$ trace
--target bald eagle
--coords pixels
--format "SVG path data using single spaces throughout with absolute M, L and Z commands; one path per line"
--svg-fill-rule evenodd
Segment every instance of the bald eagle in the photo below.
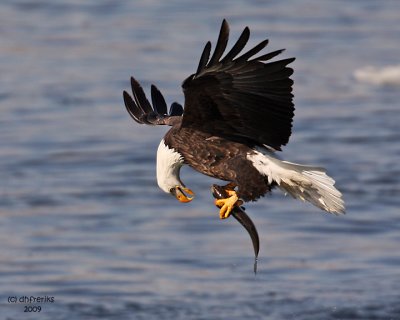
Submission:
M 148 100 L 140 84 L 131 77 L 132 97 L 124 90 L 123 96 L 126 109 L 137 123 L 149 125 L 167 125 L 171 127 L 159 144 L 157 155 L 157 183 L 162 190 L 176 197 L 180 202 L 190 202 L 194 196 L 193 191 L 185 186 L 180 177 L 180 170 L 183 165 L 188 165 L 200 173 L 228 182 L 224 188 L 227 198 L 214 200 L 221 219 L 228 218 L 233 208 L 249 201 L 255 201 L 269 192 L 274 188 L 278 188 L 295 198 L 310 202 L 317 207 L 328 212 L 338 214 L 344 213 L 344 204 L 341 193 L 334 187 L 335 181 L 320 167 L 301 165 L 283 160 L 275 153 L 288 143 L 291 132 L 294 109 L 292 89 L 293 81 L 290 77 L 294 70 L 288 66 L 295 58 L 270 61 L 285 50 L 279 50 L 255 56 L 267 46 L 269 40 L 264 40 L 246 52 L 242 52 L 250 37 L 250 31 L 247 26 L 230 50 L 224 55 L 228 43 L 229 31 L 228 23 L 223 20 L 215 49 L 211 56 L 211 43 L 207 42 L 201 56 L 196 72 L 183 81 L 182 86 L 185 98 L 185 108 L 175 102 L 170 106 L 169 112 L 164 98 L 155 85 L 151 86 L 151 104 Z

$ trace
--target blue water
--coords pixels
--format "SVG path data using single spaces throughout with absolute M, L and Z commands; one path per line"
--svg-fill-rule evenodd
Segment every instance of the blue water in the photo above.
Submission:
M 399 87 L 358 83 L 353 76 L 355 70 L 369 65 L 377 67 L 400 64 L 400 1 L 353 1 L 152 1 L 4 0 L 0 7 L 0 319 L 400 319 L 400 134 Z M 325 214 L 311 206 L 283 196 L 278 191 L 256 203 L 247 205 L 247 211 L 259 228 L 261 247 L 257 277 L 253 273 L 253 253 L 250 240 L 244 229 L 233 219 L 220 221 L 208 188 L 214 181 L 188 169 L 183 170 L 183 181 L 197 193 L 195 201 L 184 206 L 159 190 L 155 180 L 155 151 L 166 128 L 141 127 L 130 119 L 123 106 L 122 91 L 129 88 L 129 77 L 134 74 L 147 90 L 152 82 L 161 89 L 168 101 L 184 101 L 179 83 L 195 70 L 203 46 L 208 39 L 215 42 L 222 18 L 228 18 L 234 39 L 247 24 L 252 31 L 251 43 L 255 44 L 266 37 L 270 39 L 270 50 L 286 48 L 285 57 L 295 56 L 294 68 L 296 115 L 293 135 L 282 156 L 291 161 L 325 166 L 344 194 L 348 214 L 340 217 Z M 54 297 L 54 302 L 39 303 L 41 313 L 24 313 L 24 303 L 8 303 L 8 297 L 32 296 Z

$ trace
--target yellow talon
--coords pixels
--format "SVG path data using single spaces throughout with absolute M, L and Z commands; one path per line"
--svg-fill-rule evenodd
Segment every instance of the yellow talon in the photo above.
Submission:
M 220 219 L 225 219 L 229 217 L 231 212 L 235 206 L 239 206 L 243 204 L 243 201 L 239 200 L 238 196 L 234 190 L 226 190 L 226 191 L 229 196 L 228 198 L 224 199 L 216 199 L 215 201 L 215 205 L 220 208 Z

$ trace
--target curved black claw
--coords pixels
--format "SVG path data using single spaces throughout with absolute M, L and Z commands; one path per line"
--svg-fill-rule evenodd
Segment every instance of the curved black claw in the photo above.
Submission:
M 235 206 L 231 213 L 234 218 L 246 229 L 250 236 L 252 241 L 255 255 L 254 270 L 255 274 L 257 271 L 257 262 L 259 250 L 259 236 L 256 228 L 253 222 L 250 218 L 245 212 L 243 207 L 239 207 Z M 216 199 L 227 198 L 228 196 L 225 191 L 223 187 L 214 184 L 211 188 L 211 192 Z

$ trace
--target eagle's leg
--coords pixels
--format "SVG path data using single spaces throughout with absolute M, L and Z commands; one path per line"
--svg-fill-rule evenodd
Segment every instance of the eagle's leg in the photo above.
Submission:
M 233 189 L 234 189 L 235 185 L 231 184 L 228 184 L 225 188 L 226 194 L 230 197 L 228 197 L 224 199 L 216 199 L 215 201 L 215 205 L 220 208 L 220 217 L 221 219 L 225 219 L 229 217 L 232 210 L 235 206 L 239 206 L 243 204 L 243 201 L 239 199 L 236 193 Z

